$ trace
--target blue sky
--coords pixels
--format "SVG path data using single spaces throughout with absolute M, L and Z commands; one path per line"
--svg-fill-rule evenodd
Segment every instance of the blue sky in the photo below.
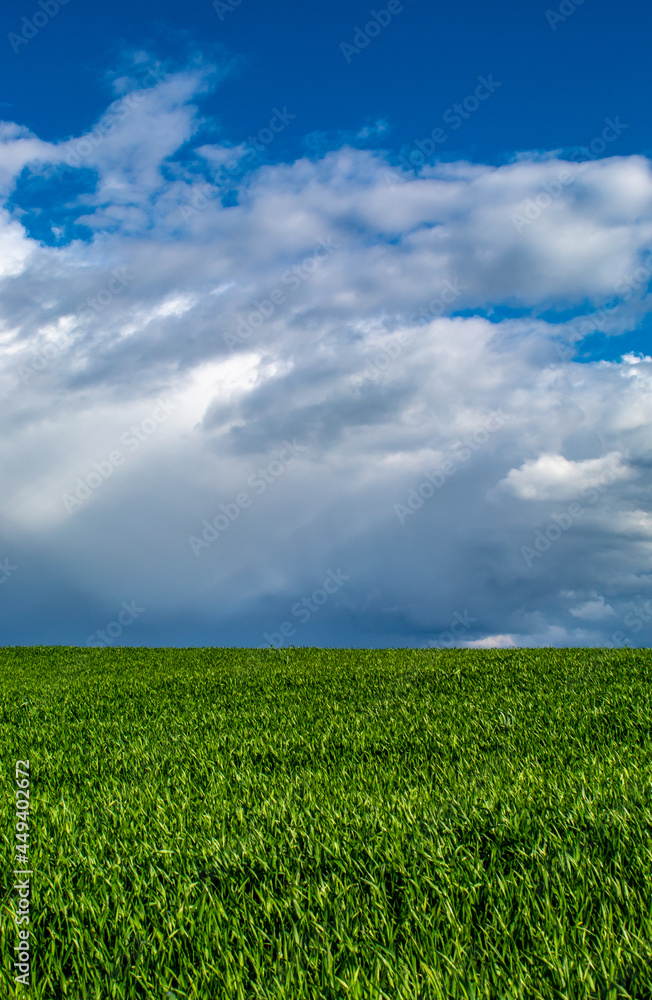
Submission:
M 265 4 L 259 1 L 115 4 L 10 0 L 3 7 L 0 122 L 0 328 L 3 497 L 0 503 L 0 640 L 5 644 L 444 646 L 649 645 L 652 619 L 649 287 L 652 276 L 652 137 L 645 82 L 651 12 L 638 2 L 497 3 Z
M 51 142 L 84 132 L 105 108 L 109 95 L 105 75 L 121 63 L 128 48 L 143 48 L 165 62 L 181 65 L 190 54 L 201 52 L 207 60 L 232 60 L 234 68 L 222 85 L 201 107 L 233 141 L 261 127 L 272 105 L 288 104 L 298 117 L 274 157 L 301 155 L 310 133 L 358 132 L 363 125 L 384 118 L 390 127 L 388 146 L 394 150 L 430 133 L 447 109 L 473 91 L 478 74 L 492 74 L 502 85 L 496 97 L 452 136 L 444 154 L 495 163 L 523 150 L 573 148 L 592 138 L 605 115 L 618 115 L 630 126 L 618 144 L 618 155 L 650 151 L 652 134 L 643 69 L 648 52 L 652 13 L 646 5 L 627 0 L 615 7 L 606 0 L 586 0 L 563 20 L 548 22 L 546 10 L 558 13 L 560 5 L 504 0 L 490 4 L 471 2 L 433 4 L 409 0 L 366 49 L 347 62 L 339 46 L 353 42 L 355 28 L 371 21 L 370 10 L 385 11 L 387 5 L 352 2 L 268 4 L 260 0 L 242 0 L 238 6 L 217 12 L 209 0 L 144 0 L 137 4 L 68 1 L 32 41 L 14 51 L 8 42 L 0 70 L 4 113 Z M 37 2 L 7 0 L 3 7 L 3 36 L 21 32 L 22 22 L 40 9 Z

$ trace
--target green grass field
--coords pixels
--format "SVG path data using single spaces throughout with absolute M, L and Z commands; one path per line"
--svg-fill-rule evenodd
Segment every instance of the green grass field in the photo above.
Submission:
M 14 980 L 15 761 L 30 761 L 31 989 L 32 1000 L 115 998 L 278 1000 L 508 998 L 652 998 L 652 656 L 648 650 L 401 650 L 93 649 L 41 647 L 3 649 L 0 654 L 0 732 L 4 777 L 0 814 L 2 854 L 2 997 L 28 995 Z

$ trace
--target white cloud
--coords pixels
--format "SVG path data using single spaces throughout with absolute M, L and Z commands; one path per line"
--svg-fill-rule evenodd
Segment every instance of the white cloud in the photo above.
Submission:
M 36 606 L 46 608 L 53 589 L 66 595 L 72 642 L 80 592 L 108 610 L 128 595 L 162 612 L 147 614 L 162 641 L 231 641 L 253 645 L 338 565 L 352 578 L 305 630 L 307 640 L 352 643 L 419 643 L 448 629 L 454 613 L 464 607 L 475 621 L 463 640 L 470 647 L 599 643 L 649 566 L 649 428 L 652 411 L 649 359 L 632 355 L 600 364 L 561 362 L 554 346 L 567 325 L 537 318 L 542 309 L 595 309 L 614 298 L 619 277 L 635 270 L 652 237 L 652 177 L 647 159 L 634 157 L 565 165 L 575 179 L 538 219 L 518 233 L 511 215 L 564 165 L 557 159 L 524 158 L 503 167 L 449 163 L 423 169 L 421 176 L 390 187 L 385 156 L 344 146 L 312 159 L 255 168 L 241 178 L 237 200 L 222 204 L 219 168 L 228 152 L 242 150 L 242 135 L 208 145 L 196 104 L 210 74 L 200 69 L 164 77 L 132 107 L 82 159 L 98 173 L 97 189 L 70 208 L 93 232 L 93 240 L 51 248 L 28 237 L 29 218 L 4 208 L 5 256 L 0 258 L 0 404 L 4 474 L 0 513 L 6 539 L 29 553 Z M 146 419 L 160 395 L 179 399 L 179 411 L 70 516 L 60 495 L 117 446 L 126 425 Z M 43 165 L 79 151 L 84 135 L 55 146 L 5 123 L 0 158 L 5 195 L 25 166 L 47 179 Z M 546 518 L 598 483 L 581 519 L 529 568 L 519 553 Z M 245 491 L 253 499 L 209 551 L 195 559 L 187 539 Z M 446 461 L 454 467 L 441 486 L 401 525 L 393 509 Z M 259 496 L 251 483 L 286 443 L 306 449 Z M 559 579 L 581 601 L 568 612 L 558 604 Z M 480 433 L 490 412 L 501 410 L 505 424 L 484 439 Z M 115 267 L 134 276 L 117 292 L 105 295 Z M 500 306 L 523 307 L 521 318 L 500 320 Z M 251 333 L 235 344 L 226 341 L 245 321 Z M 196 155 L 176 152 L 202 136 Z M 68 334 L 65 350 L 45 346 Z M 584 598 L 599 587 L 610 600 Z M 594 630 L 571 627 L 578 618 Z
M 616 617 L 614 610 L 610 605 L 606 603 L 604 597 L 600 596 L 595 600 L 587 601 L 576 607 L 569 609 L 570 614 L 577 618 L 585 620 L 598 622 L 608 618 Z
M 10 220 L 7 212 L 3 210 L 0 214 L 0 280 L 20 274 L 34 249 L 29 240 L 25 238 L 24 230 L 20 224 Z
M 471 648 L 483 649 L 492 648 L 510 648 L 515 647 L 517 643 L 512 635 L 493 635 L 477 640 L 462 643 L 462 647 Z
M 646 355 L 631 353 L 629 353 L 622 356 L 622 361 L 627 364 L 636 365 L 643 363 L 652 363 L 652 357 Z
M 520 499 L 537 501 L 544 500 L 571 500 L 579 496 L 583 489 L 601 481 L 612 481 L 616 477 L 624 478 L 631 475 L 631 470 L 625 465 L 623 455 L 617 450 L 600 458 L 571 461 L 558 454 L 542 454 L 535 460 L 527 460 L 520 469 L 511 469 L 508 475 L 497 485 L 506 491 L 510 492 Z

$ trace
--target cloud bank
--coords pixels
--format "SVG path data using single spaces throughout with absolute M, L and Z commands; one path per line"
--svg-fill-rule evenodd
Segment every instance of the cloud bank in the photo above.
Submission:
M 169 74 L 148 63 L 114 81 L 115 100 L 88 133 L 59 143 L 44 142 L 16 123 L 0 124 L 0 323 L 3 486 L 0 507 L 1 554 L 16 566 L 2 587 L 3 643 L 230 645 L 294 644 L 360 646 L 648 645 L 647 623 L 634 630 L 631 615 L 650 594 L 652 359 L 626 352 L 616 360 L 579 361 L 581 341 L 596 329 L 615 339 L 639 327 L 651 309 L 652 171 L 642 155 L 575 162 L 559 155 L 521 154 L 502 166 L 447 162 L 398 175 L 390 154 L 345 145 L 288 163 L 271 162 L 274 135 L 293 124 L 289 108 L 270 108 L 270 124 L 254 140 L 208 134 L 199 103 L 221 74 L 204 65 Z M 117 622 L 124 606 L 139 608 L 127 625 Z

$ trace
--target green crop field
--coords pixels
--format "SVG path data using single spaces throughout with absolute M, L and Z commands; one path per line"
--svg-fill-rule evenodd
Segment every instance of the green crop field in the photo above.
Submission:
M 28 996 L 12 969 L 18 937 L 16 918 L 16 761 L 29 762 L 29 996 L 33 1000 L 132 998 L 223 1000 L 349 998 L 381 1000 L 652 998 L 652 656 L 648 650 L 405 650 L 94 649 L 40 647 L 3 649 L 0 654 L 0 734 L 4 777 L 0 811 L 2 858 L 2 997 Z

